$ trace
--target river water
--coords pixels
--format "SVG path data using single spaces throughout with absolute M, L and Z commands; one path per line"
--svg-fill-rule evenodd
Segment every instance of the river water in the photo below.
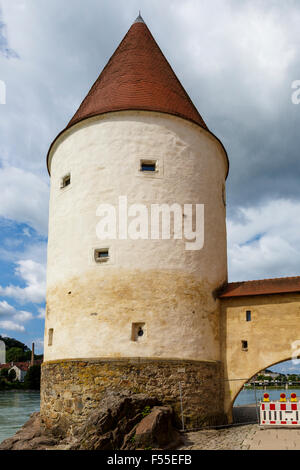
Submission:
M 25 423 L 33 412 L 39 411 L 40 407 L 40 393 L 33 391 L 0 391 L 0 443 L 4 440 L 14 435 Z M 296 393 L 300 400 L 300 389 L 291 389 L 287 390 L 283 389 L 276 389 L 256 390 L 256 395 L 258 401 L 263 399 L 263 394 L 268 392 L 271 400 L 280 400 L 280 393 L 286 393 L 287 399 L 289 399 L 291 393 Z M 254 390 L 244 389 L 240 393 L 235 401 L 234 406 L 239 406 L 249 404 L 253 404 L 256 402 Z
M 256 391 L 257 400 L 259 401 L 263 399 L 263 394 L 267 392 L 270 396 L 270 400 L 280 400 L 280 393 L 285 393 L 288 401 L 291 393 L 296 393 L 298 401 L 300 398 L 300 388 L 296 389 L 290 388 L 288 390 L 284 389 L 268 389 L 264 390 L 260 389 Z M 245 389 L 240 392 L 234 403 L 234 406 L 239 406 L 248 404 L 252 404 L 256 402 L 254 389 Z
M 39 411 L 40 407 L 40 393 L 33 391 L 21 391 L 0 391 L 0 443 L 7 438 L 13 436 L 25 423 L 33 412 Z

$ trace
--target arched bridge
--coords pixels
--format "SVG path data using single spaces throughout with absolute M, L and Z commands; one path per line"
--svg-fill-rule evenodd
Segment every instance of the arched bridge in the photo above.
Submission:
M 245 383 L 258 372 L 280 362 L 300 356 L 300 277 L 294 277 L 235 283 L 228 284 L 225 291 L 221 294 L 222 306 L 222 349 L 224 368 L 225 412 L 231 422 L 232 416 L 232 407 L 235 399 Z

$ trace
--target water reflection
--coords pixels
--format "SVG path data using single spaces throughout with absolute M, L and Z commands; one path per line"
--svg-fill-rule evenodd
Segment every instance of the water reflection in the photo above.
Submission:
M 0 391 L 0 443 L 7 438 L 13 436 L 17 431 L 29 418 L 30 414 L 40 409 L 40 393 L 33 391 Z
M 289 400 L 291 393 L 296 393 L 298 401 L 300 398 L 300 388 L 296 389 L 290 388 L 287 390 L 283 388 L 274 389 L 272 388 L 267 388 L 266 390 L 258 389 L 256 391 L 257 401 L 263 400 L 263 395 L 267 392 L 270 396 L 270 400 L 280 400 L 280 393 L 285 393 L 287 400 Z M 240 392 L 234 403 L 234 406 L 239 406 L 249 404 L 253 404 L 256 402 L 254 389 L 245 389 Z

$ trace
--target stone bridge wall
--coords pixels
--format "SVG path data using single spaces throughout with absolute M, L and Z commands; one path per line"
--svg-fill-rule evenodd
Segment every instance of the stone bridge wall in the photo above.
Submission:
M 222 299 L 222 349 L 224 365 L 225 385 L 225 412 L 230 420 L 232 405 L 237 395 L 245 383 L 258 372 L 279 362 L 291 359 L 293 352 L 292 343 L 300 339 L 300 293 L 287 293 L 283 294 L 251 296 Z M 246 321 L 246 311 L 251 311 L 251 321 Z M 248 345 L 247 351 L 242 349 L 242 341 L 247 341 Z

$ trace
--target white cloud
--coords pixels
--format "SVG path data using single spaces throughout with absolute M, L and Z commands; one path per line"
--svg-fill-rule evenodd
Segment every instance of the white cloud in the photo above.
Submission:
M 41 303 L 45 301 L 46 283 L 46 269 L 45 265 L 36 262 L 32 260 L 21 260 L 16 263 L 17 265 L 15 272 L 16 276 L 26 283 L 26 287 L 20 287 L 15 285 L 11 285 L 4 287 L 0 286 L 0 295 L 12 298 L 21 303 L 26 303 L 30 302 L 37 303 Z
M 39 308 L 38 310 L 39 314 L 37 318 L 41 319 L 45 319 L 46 309 L 44 308 Z
M 6 330 L 17 331 L 21 332 L 25 331 L 24 323 L 25 323 L 33 319 L 32 313 L 25 311 L 20 311 L 11 305 L 6 302 L 8 301 L 0 301 L 0 327 Z
M 175 47 L 169 46 L 174 56 L 174 61 L 178 63 L 180 75 L 192 73 L 199 78 L 201 85 L 208 90 L 209 107 L 215 107 L 220 113 L 224 109 L 230 110 L 231 118 L 245 106 L 257 108 L 257 113 L 261 110 L 274 113 L 280 103 L 282 88 L 289 73 L 289 68 L 297 62 L 300 12 L 292 2 L 287 2 L 286 8 L 282 8 L 280 2 L 273 2 L 273 8 L 269 8 L 266 3 L 256 0 L 246 1 L 202 0 L 187 0 L 183 2 L 173 2 L 172 7 L 173 19 L 177 23 L 176 33 L 180 40 L 175 43 L 180 49 L 180 53 L 176 55 Z M 252 125 L 248 121 L 244 126 Z M 188 67 L 183 65 L 188 62 Z
M 9 331 L 15 331 L 24 332 L 25 330 L 24 326 L 22 325 L 17 324 L 12 321 L 0 321 L 0 327 L 5 329 Z
M 14 307 L 13 307 L 10 305 L 5 301 L 1 301 L 0 304 L 0 315 L 6 315 L 13 314 L 15 311 Z
M 29 229 L 26 227 L 24 228 L 23 229 L 23 233 L 25 236 L 30 238 L 31 236 Z
M 297 364 L 293 364 L 293 362 L 291 361 L 286 361 L 275 365 L 269 368 L 273 371 L 286 374 L 288 373 L 293 374 L 293 373 L 298 374 L 300 374 L 300 362 L 299 360 Z
M 36 338 L 31 341 L 35 344 L 35 353 L 39 354 L 43 353 L 44 347 L 44 340 L 41 338 Z
M 46 269 L 47 249 L 47 242 L 41 241 L 43 242 L 37 241 L 37 236 L 32 240 L 28 240 L 27 237 L 22 239 L 20 238 L 20 234 L 16 233 L 17 238 L 3 239 L 0 248 L 0 260 L 1 260 L 18 265 L 20 260 L 30 260 L 44 266 L 44 270 Z M 0 230 L 1 232 L 2 222 L 0 226 Z
M 20 311 L 16 313 L 15 312 L 14 319 L 17 321 L 24 323 L 28 321 L 33 319 L 33 317 L 32 313 L 25 311 Z
M 279 277 L 300 275 L 300 221 L 299 217 L 300 211 L 300 202 L 281 199 L 266 203 L 260 207 L 248 208 L 240 208 L 238 219 L 229 220 L 227 225 L 228 237 L 229 275 L 231 281 L 237 281 L 270 277 Z
M 47 235 L 48 217 L 48 208 L 49 188 L 45 181 L 40 177 L 30 172 L 17 168 L 7 166 L 0 169 L 0 198 L 1 202 L 0 209 L 0 216 L 21 223 L 26 223 L 36 230 L 39 234 Z

